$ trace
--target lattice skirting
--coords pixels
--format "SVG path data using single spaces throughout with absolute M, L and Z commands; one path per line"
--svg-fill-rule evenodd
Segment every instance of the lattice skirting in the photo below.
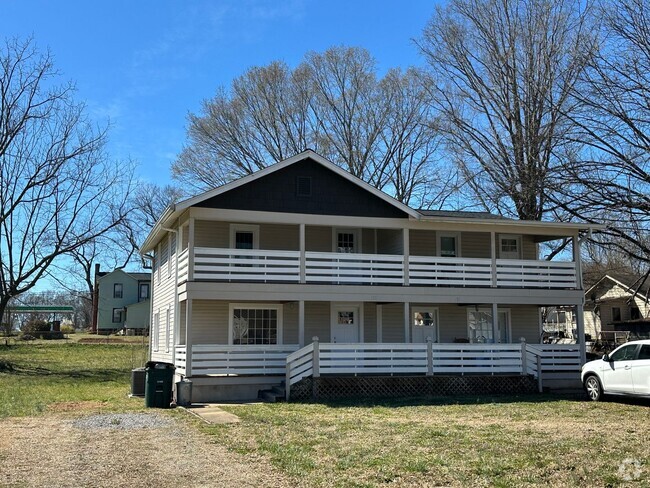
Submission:
M 537 391 L 537 381 L 531 376 L 514 375 L 516 376 L 385 376 L 330 376 L 315 378 L 306 378 L 291 387 L 290 395 L 292 400 L 312 400 L 323 401 L 341 399 L 384 398 L 401 397 L 478 395 L 495 394 L 510 394 L 533 393 Z

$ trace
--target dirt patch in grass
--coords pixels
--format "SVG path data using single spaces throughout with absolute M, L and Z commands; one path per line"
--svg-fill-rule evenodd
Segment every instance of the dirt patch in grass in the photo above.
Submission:
M 103 337 L 105 338 L 97 337 L 95 338 L 82 338 L 77 341 L 77 343 L 82 344 L 118 344 L 131 343 L 135 341 L 127 341 L 121 338 Z
M 66 401 L 64 402 L 56 402 L 48 405 L 47 410 L 53 412 L 78 412 L 88 410 L 100 410 L 108 405 L 108 402 L 91 401 Z
M 12 418 L 0 421 L 0 457 L 3 461 L 0 473 L 0 486 L 26 488 L 52 486 L 63 488 L 84 486 L 107 487 L 177 488 L 207 486 L 223 487 L 296 486 L 258 455 L 245 456 L 229 451 L 193 429 L 189 423 L 164 414 L 164 422 L 152 422 L 152 427 L 126 429 L 116 423 L 114 428 L 78 428 L 79 422 L 68 415 L 49 415 L 38 417 Z

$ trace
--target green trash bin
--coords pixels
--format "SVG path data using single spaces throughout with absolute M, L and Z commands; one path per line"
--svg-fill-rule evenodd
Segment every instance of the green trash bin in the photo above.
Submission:
M 172 400 L 172 389 L 174 373 L 175 368 L 172 364 L 153 361 L 148 361 L 145 366 L 146 377 L 145 384 L 145 406 L 151 408 L 169 408 Z

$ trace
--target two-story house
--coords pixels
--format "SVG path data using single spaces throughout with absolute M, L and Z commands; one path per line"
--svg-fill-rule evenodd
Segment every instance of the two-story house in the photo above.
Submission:
M 149 329 L 150 323 L 150 313 L 151 275 L 147 273 L 127 272 L 121 269 L 105 272 L 100 271 L 99 265 L 95 266 L 95 291 L 93 299 L 93 330 L 100 334 L 110 334 L 122 329 L 128 333 L 137 335 L 146 333 Z
M 584 336 L 579 238 L 588 228 L 586 224 L 515 221 L 483 213 L 418 210 L 410 208 L 346 172 L 310 150 L 255 173 L 167 208 L 142 246 L 142 252 L 153 259 L 151 360 L 174 363 L 177 376 L 193 380 L 193 401 L 256 397 L 258 389 L 285 381 L 287 390 L 303 380 L 333 378 L 476 376 L 520 375 L 537 377 L 542 366 L 563 378 L 578 379 L 585 347 L 541 345 L 542 325 L 540 306 L 570 306 L 575 310 L 579 338 Z M 563 238 L 572 239 L 573 253 L 567 261 L 545 261 L 538 258 L 538 243 Z

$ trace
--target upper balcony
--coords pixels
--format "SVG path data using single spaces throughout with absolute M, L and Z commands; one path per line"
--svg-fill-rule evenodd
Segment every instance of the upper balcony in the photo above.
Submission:
M 377 285 L 534 288 L 561 289 L 577 289 L 576 263 L 529 260 L 498 259 L 494 264 L 491 259 L 469 258 L 453 258 L 368 254 L 348 254 L 305 252 L 303 257 L 299 251 L 280 251 L 207 248 L 194 248 L 194 281 L 331 284 L 344 285 Z M 188 251 L 184 250 L 179 259 L 179 283 L 188 279 Z

